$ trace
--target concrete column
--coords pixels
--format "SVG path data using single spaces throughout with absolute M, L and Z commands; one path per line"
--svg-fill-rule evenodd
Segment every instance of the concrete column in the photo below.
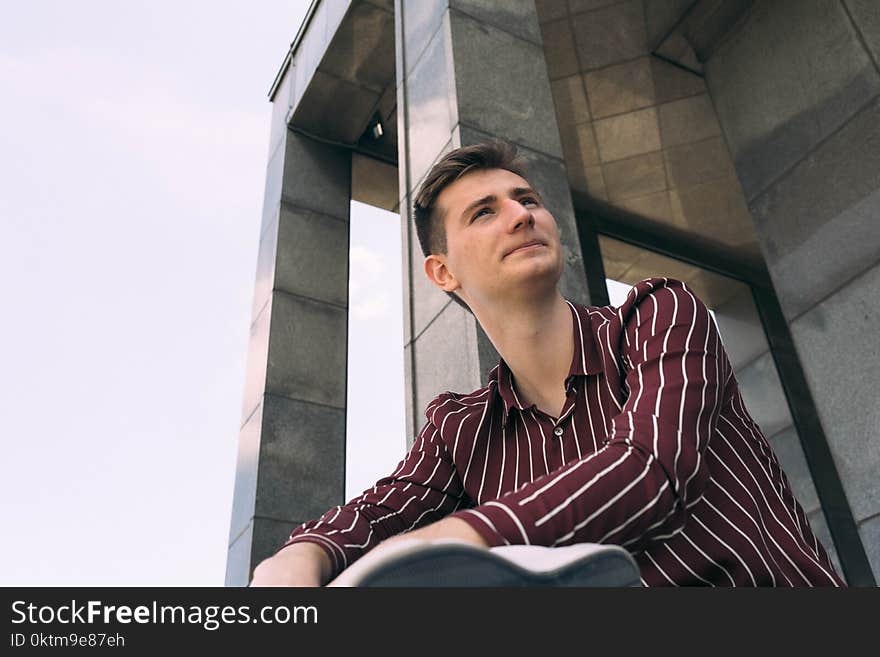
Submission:
M 344 497 L 349 218 L 351 166 L 350 152 L 303 137 L 287 127 L 294 67 L 289 68 L 276 96 L 261 232 L 229 546 L 226 585 L 247 585 L 254 565 L 274 552 L 295 525 L 319 516 Z
M 515 142 L 529 164 L 530 180 L 540 190 L 558 223 L 565 252 L 566 268 L 559 286 L 563 295 L 578 302 L 589 302 L 586 280 L 575 226 L 573 210 L 534 0 L 451 0 L 447 1 L 395 0 L 395 24 L 397 70 L 399 179 L 405 279 L 404 324 L 408 438 L 410 443 L 424 422 L 424 407 L 438 394 L 446 390 L 466 392 L 484 385 L 488 371 L 498 363 L 498 354 L 473 317 L 430 284 L 423 271 L 423 260 L 412 217 L 412 196 L 433 163 L 452 149 L 498 136 Z
M 880 421 L 876 400 L 880 368 L 876 338 L 880 300 L 880 136 L 880 15 L 876 3 L 857 0 L 813 0 L 799 3 L 756 2 L 749 15 L 720 46 L 706 65 L 707 80 L 723 131 L 756 224 L 761 247 L 807 378 L 847 497 L 875 577 L 880 575 L 880 446 Z M 815 511 L 809 516 L 821 537 L 824 523 Z

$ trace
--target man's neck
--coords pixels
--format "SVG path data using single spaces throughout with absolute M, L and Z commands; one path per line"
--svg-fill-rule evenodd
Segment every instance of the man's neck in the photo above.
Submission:
M 520 302 L 507 302 L 501 307 L 481 309 L 477 317 L 491 341 L 512 372 L 519 401 L 526 407 L 534 403 L 541 410 L 554 417 L 559 416 L 565 397 L 565 380 L 569 372 L 574 350 L 574 336 L 571 312 L 564 298 L 554 289 L 553 294 Z

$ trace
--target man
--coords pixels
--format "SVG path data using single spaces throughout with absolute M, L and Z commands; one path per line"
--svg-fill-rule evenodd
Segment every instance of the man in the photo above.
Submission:
M 556 222 L 526 178 L 513 146 L 495 141 L 453 150 L 432 167 L 415 200 L 415 219 L 429 280 L 473 313 L 503 359 L 490 373 L 487 385 L 469 394 L 442 393 L 427 406 L 425 423 L 411 449 L 395 471 L 359 497 L 294 530 L 285 546 L 255 569 L 252 585 L 323 585 L 366 552 L 406 531 L 406 537 L 455 538 L 483 547 L 516 544 L 559 546 L 582 542 L 619 544 L 636 557 L 643 585 L 844 585 L 817 539 L 770 446 L 746 410 L 713 321 L 704 304 L 680 281 L 656 278 L 636 284 L 621 307 L 586 307 L 564 299 L 556 288 L 565 262 Z

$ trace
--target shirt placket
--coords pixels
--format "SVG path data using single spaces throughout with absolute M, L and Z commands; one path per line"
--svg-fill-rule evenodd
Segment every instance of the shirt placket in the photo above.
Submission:
M 574 379 L 569 385 L 565 404 L 561 415 L 553 422 L 553 433 L 556 438 L 561 438 L 564 432 L 568 419 L 573 413 L 575 407 L 579 383 Z

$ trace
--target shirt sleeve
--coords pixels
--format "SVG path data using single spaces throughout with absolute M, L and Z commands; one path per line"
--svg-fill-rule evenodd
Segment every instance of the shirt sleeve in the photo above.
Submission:
M 705 306 L 682 282 L 670 279 L 650 279 L 635 286 L 613 320 L 612 335 L 619 335 L 619 360 L 626 397 L 600 450 L 584 458 L 576 459 L 504 496 L 454 515 L 468 522 L 492 546 L 511 544 L 563 545 L 582 542 L 615 543 L 637 553 L 652 541 L 673 536 L 683 528 L 689 509 L 699 500 L 709 479 L 704 452 L 718 420 L 732 372 L 713 319 Z
M 467 498 L 446 446 L 430 419 L 422 428 L 408 453 L 392 474 L 379 480 L 375 485 L 344 505 L 335 506 L 318 519 L 304 523 L 293 530 L 281 549 L 297 542 L 310 542 L 321 546 L 329 556 L 333 565 L 331 579 L 387 537 L 434 522 L 463 506 Z

